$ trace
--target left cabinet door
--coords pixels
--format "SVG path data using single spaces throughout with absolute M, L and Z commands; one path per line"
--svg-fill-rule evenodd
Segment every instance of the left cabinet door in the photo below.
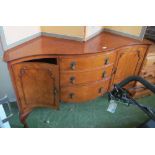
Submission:
M 58 66 L 53 64 L 44 63 L 36 62 L 26 62 L 22 63 L 16 64 L 12 66 L 13 73 L 13 77 L 16 91 L 19 104 L 19 106 L 21 113 L 24 113 L 24 111 L 30 110 L 35 107 L 49 107 L 58 108 L 59 100 L 59 77 Z

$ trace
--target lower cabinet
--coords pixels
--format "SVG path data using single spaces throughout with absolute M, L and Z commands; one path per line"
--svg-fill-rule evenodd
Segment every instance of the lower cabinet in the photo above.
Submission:
M 25 118 L 27 115 L 33 108 L 38 107 L 49 107 L 58 108 L 59 104 L 59 72 L 58 67 L 57 65 L 39 62 L 24 62 L 22 63 L 16 64 L 12 66 L 12 71 L 14 79 L 14 84 L 16 88 L 17 97 L 18 99 L 21 117 L 21 121 L 26 125 Z

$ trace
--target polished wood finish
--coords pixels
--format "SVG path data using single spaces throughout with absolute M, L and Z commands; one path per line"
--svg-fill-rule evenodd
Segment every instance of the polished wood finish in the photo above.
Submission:
M 114 63 L 115 61 L 116 53 L 114 52 L 107 52 L 104 54 L 97 54 L 81 56 L 76 56 L 78 57 L 73 56 L 69 58 L 61 58 L 60 61 L 60 70 L 61 72 L 68 71 L 75 71 L 90 70 L 94 68 L 100 68 L 104 66 L 106 67 L 106 66 Z
M 126 37 L 121 36 L 106 32 L 104 32 L 99 35 L 85 42 L 81 42 L 70 40 L 57 38 L 51 37 L 42 36 L 27 42 L 14 48 L 8 50 L 4 55 L 4 60 L 8 62 L 8 61 L 12 61 L 15 60 L 32 56 L 36 56 L 55 55 L 77 55 L 90 54 L 102 52 L 120 48 L 125 46 L 140 45 L 147 45 L 152 44 L 148 41 L 142 41 L 133 39 Z M 107 48 L 102 48 L 105 47 Z
M 141 41 L 104 32 L 86 42 L 81 42 L 68 40 L 42 36 L 9 50 L 5 52 L 4 59 L 8 64 L 13 84 L 17 97 L 20 114 L 20 120 L 27 128 L 26 118 L 33 109 L 37 107 L 48 107 L 59 108 L 59 101 L 70 103 L 82 103 L 89 100 L 95 99 L 96 97 L 104 95 L 108 90 L 112 88 L 113 84 L 119 82 L 128 76 L 134 75 L 138 75 L 141 69 L 150 42 L 146 41 Z
M 66 72 L 60 73 L 60 86 L 72 86 L 74 85 L 87 83 L 101 80 L 110 79 L 112 73 L 113 67 L 113 65 L 109 65 L 109 66 L 98 69 L 96 69 L 96 68 L 89 71 L 68 72 Z M 93 75 L 92 73 L 93 71 Z
M 23 103 L 22 105 L 24 109 L 28 106 L 27 105 L 30 107 L 42 106 L 44 103 L 44 105 L 57 107 L 58 105 L 58 100 L 56 99 L 55 92 L 58 92 L 59 86 L 59 82 L 58 66 L 53 65 L 49 64 L 39 63 L 33 62 L 29 62 L 27 63 L 17 64 L 13 66 L 13 70 L 18 91 L 20 93 L 22 93 L 18 95 L 22 98 L 19 99 L 24 101 L 21 102 Z M 42 96 L 44 93 L 44 98 L 42 98 Z
M 113 78 L 114 78 L 113 84 L 114 83 L 118 83 L 124 79 L 130 76 L 132 76 L 137 75 L 140 68 L 146 52 L 147 48 L 146 46 L 130 46 L 132 47 L 127 47 L 123 48 L 118 51 L 118 55 L 117 62 L 115 68 L 115 74 Z
M 33 62 L 26 62 L 28 63 L 23 62 L 23 63 L 16 64 L 12 66 L 13 74 L 15 78 L 15 80 L 14 80 L 17 90 L 20 102 L 21 116 L 22 123 L 26 126 L 25 119 L 26 118 L 25 113 L 29 113 L 33 108 L 38 107 L 49 107 L 58 108 L 59 106 L 59 79 L 58 66 L 50 64 Z
M 99 96 L 100 96 L 104 95 L 107 91 L 108 89 L 109 81 L 107 80 L 101 80 L 103 81 L 99 81 L 92 83 L 91 83 L 84 85 L 79 85 L 75 87 L 76 86 L 63 87 L 61 90 L 61 100 L 64 102 L 68 102 L 66 103 L 70 102 L 73 103 L 78 102 L 80 103 L 94 99 Z
M 155 85 L 155 44 L 153 45 L 151 45 L 148 51 L 148 53 L 145 59 L 145 61 L 140 73 L 140 76 L 151 83 Z M 135 93 L 134 97 L 137 98 L 143 97 L 148 95 L 152 95 L 152 92 L 143 86 L 141 83 L 137 82 L 136 84 L 136 88 L 137 88 L 139 89 L 136 89 L 136 93 Z

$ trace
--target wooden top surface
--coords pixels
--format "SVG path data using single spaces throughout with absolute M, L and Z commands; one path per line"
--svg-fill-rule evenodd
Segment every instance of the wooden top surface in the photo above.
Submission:
M 34 39 L 16 47 L 12 48 L 5 52 L 4 56 L 4 60 L 6 61 L 10 61 L 14 60 L 31 56 L 42 55 L 48 54 L 57 55 L 69 55 L 88 54 L 93 53 L 102 52 L 119 48 L 124 46 L 142 44 L 150 44 L 152 43 L 146 40 L 144 41 L 138 41 L 140 40 L 133 39 L 126 37 L 121 36 L 106 32 L 102 32 L 102 33 L 95 37 L 85 42 L 82 42 L 70 40 L 51 37 L 42 36 Z M 107 48 L 103 50 L 103 47 L 107 47 Z

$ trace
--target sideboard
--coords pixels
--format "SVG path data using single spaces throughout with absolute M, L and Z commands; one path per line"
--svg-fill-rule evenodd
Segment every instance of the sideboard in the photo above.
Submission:
M 85 42 L 80 42 L 76 41 L 45 36 L 41 36 L 9 50 L 4 53 L 4 60 L 7 62 L 18 103 L 20 114 L 20 121 L 27 127 L 26 119 L 29 113 L 36 107 L 51 107 L 57 109 L 59 109 L 60 102 L 67 103 L 83 103 L 89 100 L 95 99 L 96 97 L 104 95 L 108 90 L 112 88 L 113 84 L 119 82 L 125 78 L 132 75 L 137 75 L 139 74 L 150 44 L 150 42 L 137 40 L 121 36 L 106 32 L 104 32 Z M 128 87 L 133 87 L 135 83 L 131 83 Z

